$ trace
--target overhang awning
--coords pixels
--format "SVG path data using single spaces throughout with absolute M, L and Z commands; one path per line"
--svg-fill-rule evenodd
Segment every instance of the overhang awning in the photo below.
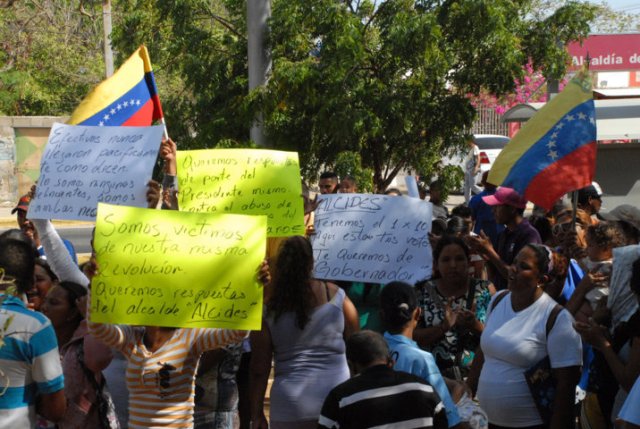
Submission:
M 614 99 L 594 100 L 595 105 L 597 124 L 597 140 L 619 140 L 640 139 L 640 98 L 624 98 L 622 99 Z M 502 118 L 502 122 L 524 122 L 531 118 L 546 103 L 525 103 L 516 105 L 507 111 Z

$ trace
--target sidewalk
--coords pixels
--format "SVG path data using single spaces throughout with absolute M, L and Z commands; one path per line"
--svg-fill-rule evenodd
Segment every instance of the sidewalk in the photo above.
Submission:
M 12 206 L 0 206 L 0 229 L 4 229 L 17 228 L 16 214 L 11 214 Z M 53 222 L 56 227 L 92 226 L 94 225 L 94 222 L 80 221 L 74 221 L 54 220 Z M 463 196 L 459 195 L 450 195 L 446 205 L 450 210 L 457 205 L 464 202 Z

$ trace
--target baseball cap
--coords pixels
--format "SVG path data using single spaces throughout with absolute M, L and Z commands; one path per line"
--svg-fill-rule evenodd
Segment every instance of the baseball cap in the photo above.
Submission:
M 640 231 L 640 209 L 634 206 L 628 204 L 624 204 L 616 207 L 607 213 L 600 213 L 600 215 L 604 220 L 613 221 L 622 221 L 627 223 L 633 226 Z
M 31 198 L 29 195 L 23 195 L 19 200 L 17 205 L 12 209 L 11 214 L 14 214 L 16 211 L 21 210 L 26 212 L 28 209 Z
M 598 199 L 602 197 L 603 193 L 601 188 L 597 182 L 592 182 L 592 184 L 578 190 L 578 204 L 586 204 L 590 198 L 596 198 Z
M 499 187 L 494 194 L 482 197 L 483 201 L 487 204 L 491 206 L 498 205 L 506 205 L 522 209 L 526 207 L 527 201 L 524 197 L 521 196 L 513 189 L 505 187 Z

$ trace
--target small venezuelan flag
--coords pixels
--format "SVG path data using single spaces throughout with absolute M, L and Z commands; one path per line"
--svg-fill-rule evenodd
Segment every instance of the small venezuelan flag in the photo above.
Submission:
M 591 184 L 595 173 L 596 148 L 596 119 L 591 84 L 587 71 L 583 70 L 556 96 L 530 119 L 501 152 L 491 168 L 488 179 L 489 183 L 515 189 L 520 195 L 546 209 L 550 209 L 554 203 L 566 193 Z
M 72 125 L 105 126 L 148 126 L 160 120 L 163 116 L 161 105 L 158 95 L 151 64 L 146 47 L 142 46 L 116 71 L 116 73 L 95 87 L 74 111 L 68 123 Z

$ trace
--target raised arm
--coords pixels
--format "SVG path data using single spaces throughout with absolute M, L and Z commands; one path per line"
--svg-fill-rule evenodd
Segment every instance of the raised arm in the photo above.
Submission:
M 132 328 L 128 326 L 96 323 L 90 321 L 91 313 L 91 302 L 90 291 L 87 296 L 86 319 L 89 332 L 93 337 L 110 347 L 123 351 L 127 344 L 133 340 L 134 334 Z
M 177 194 L 178 190 L 177 173 L 177 145 L 170 139 L 164 139 L 161 145 L 160 155 L 163 160 L 163 170 L 164 174 L 162 186 L 163 188 L 162 209 L 169 209 L 178 210 L 178 205 Z
M 195 328 L 190 330 L 189 334 L 193 336 L 191 340 L 192 348 L 192 352 L 197 355 L 210 350 L 221 348 L 227 345 L 238 343 L 247 337 L 248 332 L 241 330 L 235 330 L 211 328 Z
M 48 261 L 52 269 L 61 281 L 70 281 L 87 287 L 89 284 L 89 280 L 83 273 L 78 266 L 73 260 L 57 231 L 49 220 L 39 219 L 33 219 L 32 222 L 37 230 Z

